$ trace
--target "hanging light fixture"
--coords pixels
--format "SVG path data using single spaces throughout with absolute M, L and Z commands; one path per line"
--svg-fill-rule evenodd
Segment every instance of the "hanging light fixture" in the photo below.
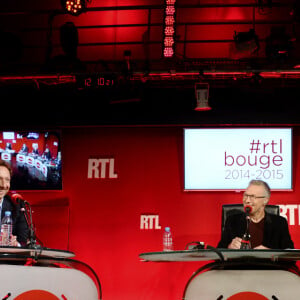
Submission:
M 202 83 L 195 83 L 195 90 L 196 102 L 196 106 L 194 109 L 194 110 L 199 111 L 204 111 L 211 110 L 211 107 L 210 107 L 208 102 L 209 98 L 209 85 L 210 84 L 201 82 Z

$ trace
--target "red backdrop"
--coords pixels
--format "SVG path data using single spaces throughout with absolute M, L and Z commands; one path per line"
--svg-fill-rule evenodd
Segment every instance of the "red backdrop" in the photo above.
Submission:
M 183 126 L 173 127 L 112 127 L 66 128 L 62 130 L 63 179 L 63 191 L 55 192 L 26 192 L 25 197 L 34 206 L 34 218 L 37 228 L 37 234 L 46 247 L 69 250 L 75 252 L 76 258 L 88 264 L 97 272 L 102 285 L 104 300 L 127 299 L 135 300 L 146 299 L 181 299 L 185 285 L 192 273 L 203 264 L 198 262 L 176 263 L 140 262 L 139 253 L 162 250 L 162 230 L 164 226 L 170 226 L 174 237 L 175 249 L 184 249 L 187 243 L 194 241 L 202 241 L 215 247 L 220 237 L 221 217 L 221 206 L 226 203 L 240 203 L 241 193 L 232 191 L 224 192 L 183 192 Z M 300 204 L 297 170 L 299 169 L 299 129 L 295 126 L 293 145 L 294 190 L 290 192 L 273 192 L 270 204 L 297 205 L 289 207 L 287 215 L 289 219 L 293 218 L 294 225 L 290 225 L 290 231 L 296 248 L 300 248 L 299 219 L 298 208 Z M 88 178 L 88 167 L 89 159 L 97 159 L 102 170 L 102 178 Z M 140 219 L 142 215 L 154 215 L 159 225 L 146 229 L 141 227 Z

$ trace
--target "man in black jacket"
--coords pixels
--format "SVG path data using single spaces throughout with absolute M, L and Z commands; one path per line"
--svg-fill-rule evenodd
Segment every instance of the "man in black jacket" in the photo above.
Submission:
M 248 206 L 250 208 L 249 219 L 249 228 L 251 249 L 280 249 L 295 248 L 289 232 L 287 220 L 280 216 L 266 213 L 265 207 L 269 201 L 271 192 L 267 183 L 260 180 L 252 180 L 249 184 L 243 196 L 243 201 L 244 207 Z M 240 249 L 241 247 L 242 237 L 246 230 L 247 223 L 246 214 L 244 213 L 240 213 L 227 218 L 218 247 L 219 248 Z
M 0 160 L 0 215 L 2 219 L 6 211 L 11 211 L 12 215 L 13 225 L 13 229 L 11 242 L 10 246 L 26 246 L 29 232 L 28 227 L 25 216 L 20 210 L 20 209 L 11 199 L 7 194 L 8 194 L 10 187 L 11 176 L 12 172 L 10 166 L 4 161 Z

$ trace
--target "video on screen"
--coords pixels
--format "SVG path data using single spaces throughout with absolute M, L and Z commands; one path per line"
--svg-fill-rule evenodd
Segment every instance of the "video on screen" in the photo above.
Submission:
M 0 155 L 1 159 L 9 163 L 12 169 L 11 190 L 62 190 L 62 168 L 61 145 L 61 139 L 60 132 L 48 131 L 30 131 L 25 132 L 21 131 L 0 131 Z

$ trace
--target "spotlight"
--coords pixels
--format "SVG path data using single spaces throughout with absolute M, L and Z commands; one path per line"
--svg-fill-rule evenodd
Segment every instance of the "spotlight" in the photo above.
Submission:
M 80 14 L 85 10 L 86 6 L 86 0 L 61 0 L 61 3 L 64 10 L 68 13 L 76 16 Z
M 211 110 L 211 108 L 208 103 L 209 93 L 209 84 L 207 83 L 195 83 L 195 90 L 196 102 L 196 106 L 194 110 L 198 111 L 202 111 Z

